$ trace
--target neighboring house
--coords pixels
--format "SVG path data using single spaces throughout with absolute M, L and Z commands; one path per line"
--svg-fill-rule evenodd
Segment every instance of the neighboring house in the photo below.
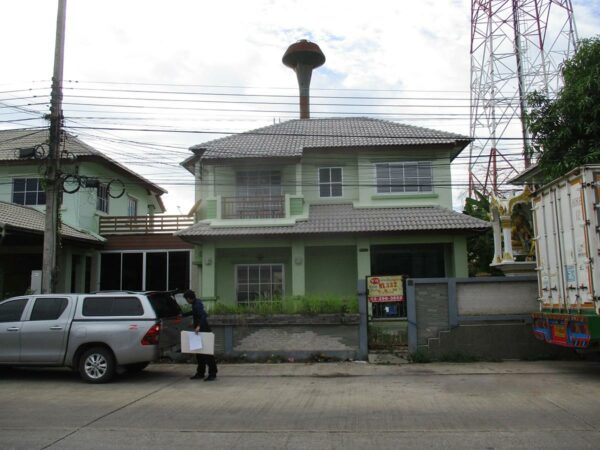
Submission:
M 60 168 L 64 182 L 60 212 L 62 228 L 58 260 L 58 291 L 86 292 L 102 289 L 164 289 L 177 283 L 181 289 L 188 286 L 190 274 L 190 247 L 172 236 L 172 232 L 190 223 L 189 219 L 178 216 L 161 216 L 165 209 L 161 197 L 166 191 L 71 135 L 66 133 L 62 148 Z M 21 294 L 31 286 L 32 270 L 37 277 L 42 267 L 43 234 L 45 211 L 45 196 L 43 180 L 46 163 L 48 130 L 2 130 L 0 134 L 0 267 L 0 297 Z M 169 267 L 178 274 L 169 277 Z
M 465 136 L 368 118 L 330 118 L 293 120 L 197 145 L 191 148 L 194 154 L 181 164 L 196 177 L 197 224 L 175 234 L 195 246 L 195 263 L 200 269 L 200 276 L 191 282 L 203 297 L 230 304 L 247 304 L 296 295 L 315 294 L 356 295 L 357 281 L 371 275 L 406 275 L 412 277 L 468 277 L 466 237 L 476 231 L 488 228 L 488 223 L 453 211 L 450 163 L 471 140 Z

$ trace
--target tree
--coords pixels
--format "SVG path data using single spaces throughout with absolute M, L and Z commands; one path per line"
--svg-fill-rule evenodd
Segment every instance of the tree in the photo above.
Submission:
M 530 110 L 526 113 L 526 121 L 532 137 L 532 144 L 528 151 L 538 156 L 538 164 L 547 182 L 558 177 L 578 166 L 587 163 L 600 163 L 600 36 L 580 41 L 576 54 L 564 63 L 563 71 L 564 85 L 555 99 L 550 99 L 544 94 L 536 91 L 528 96 Z
M 489 266 L 493 259 L 494 254 L 493 239 L 493 232 L 491 228 L 483 232 L 467 238 L 467 251 L 469 276 L 475 276 L 476 274 L 489 273 L 495 274 L 498 272 Z M 466 199 L 463 213 L 480 219 L 486 221 L 490 221 L 490 202 L 488 197 L 475 190 L 475 197 Z

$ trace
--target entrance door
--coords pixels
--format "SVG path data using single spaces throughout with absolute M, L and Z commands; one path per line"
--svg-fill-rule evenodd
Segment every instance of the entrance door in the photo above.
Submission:
M 20 298 L 0 303 L 0 362 L 9 363 L 14 363 L 19 362 L 21 339 L 22 318 L 28 299 L 26 298 Z
M 20 362 L 27 363 L 61 364 L 63 359 L 68 329 L 70 310 L 69 298 L 64 297 L 42 297 L 36 298 L 28 320 L 22 321 L 21 352 Z M 71 305 L 75 300 L 71 299 Z

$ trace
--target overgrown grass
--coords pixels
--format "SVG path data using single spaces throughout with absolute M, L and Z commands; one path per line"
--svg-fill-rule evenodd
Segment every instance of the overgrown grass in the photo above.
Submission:
M 266 302 L 259 302 L 249 305 L 231 305 L 218 302 L 211 308 L 210 314 L 256 314 L 261 315 L 284 314 L 295 314 L 310 315 L 344 313 L 358 313 L 358 302 L 356 298 L 349 297 L 327 296 L 307 295 L 309 296 L 297 296 Z

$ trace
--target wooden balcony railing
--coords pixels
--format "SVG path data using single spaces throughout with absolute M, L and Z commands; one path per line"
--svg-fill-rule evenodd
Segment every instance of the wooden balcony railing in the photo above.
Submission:
M 194 217 L 181 215 L 156 215 L 152 216 L 126 216 L 100 217 L 99 226 L 100 235 L 121 234 L 161 234 L 172 233 L 190 226 L 194 224 Z
M 222 219 L 250 219 L 281 218 L 285 217 L 285 196 L 274 196 L 270 197 L 222 197 Z

